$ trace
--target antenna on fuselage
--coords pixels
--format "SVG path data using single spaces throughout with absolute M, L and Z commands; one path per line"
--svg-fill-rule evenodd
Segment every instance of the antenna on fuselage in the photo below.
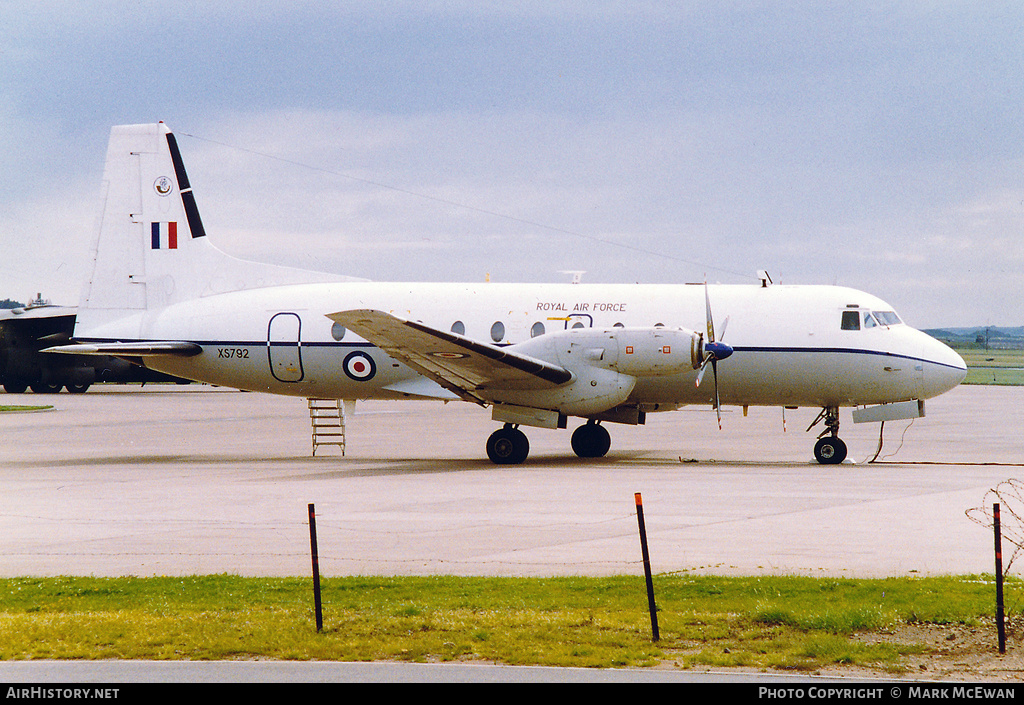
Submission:
M 582 275 L 585 274 L 585 270 L 560 270 L 559 273 L 564 274 L 569 274 L 573 275 L 572 284 L 579 284 L 582 279 Z

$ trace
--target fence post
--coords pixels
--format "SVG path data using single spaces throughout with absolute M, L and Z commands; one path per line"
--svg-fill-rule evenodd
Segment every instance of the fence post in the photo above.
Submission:
M 635 493 L 635 500 L 646 582 L 649 609 L 652 627 L 652 637 L 655 642 L 660 640 L 652 576 L 649 557 L 643 510 L 641 493 Z
M 314 588 L 314 599 L 317 633 L 321 632 L 323 627 L 319 568 L 314 503 L 308 504 L 308 511 L 310 532 L 311 552 L 312 568 Z
M 994 527 L 995 559 L 996 587 L 996 616 L 998 640 L 998 649 L 1000 654 L 1005 654 L 1005 634 L 1003 588 L 1003 577 L 1001 543 L 1000 508 L 1000 503 L 994 503 L 993 507 Z

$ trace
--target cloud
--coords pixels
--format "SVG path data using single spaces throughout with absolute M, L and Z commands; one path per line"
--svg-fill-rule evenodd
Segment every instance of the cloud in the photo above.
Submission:
M 1 228 L 0 284 L 18 289 L 70 288 L 70 276 L 48 285 L 45 264 L 67 256 L 61 233 L 92 227 L 107 133 L 112 124 L 165 120 L 178 134 L 205 219 L 218 243 L 235 253 L 381 279 L 439 279 L 564 280 L 561 270 L 585 269 L 587 281 L 749 280 L 764 267 L 779 281 L 853 284 L 891 300 L 907 318 L 929 325 L 957 325 L 988 314 L 996 303 L 1009 321 L 1024 319 L 1024 304 L 999 288 L 1020 289 L 1020 178 L 1024 157 L 1020 40 L 1024 9 L 1013 3 L 915 3 L 899 5 L 737 2 L 702 4 L 619 2 L 289 3 L 13 2 L 0 7 L 0 88 Z M 969 281 L 967 297 L 951 283 Z

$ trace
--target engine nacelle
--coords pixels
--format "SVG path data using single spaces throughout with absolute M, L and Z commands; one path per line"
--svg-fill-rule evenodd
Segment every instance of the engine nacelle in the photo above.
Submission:
M 585 366 L 603 368 L 635 377 L 674 375 L 699 367 L 704 355 L 703 337 L 696 332 L 681 328 L 650 327 L 638 328 L 613 327 L 572 329 L 544 335 L 516 345 L 513 349 L 535 357 L 556 363 L 576 372 Z
M 679 374 L 699 366 L 702 354 L 702 337 L 695 332 L 679 328 L 633 328 L 611 329 L 608 333 L 617 345 L 617 359 L 608 362 L 609 367 L 623 373 L 638 377 L 662 376 Z
M 512 346 L 515 351 L 563 366 L 574 374 L 572 381 L 556 389 L 539 390 L 533 389 L 492 391 L 494 401 L 538 408 L 556 409 L 563 414 L 575 416 L 592 416 L 622 404 L 627 400 L 638 378 L 681 374 L 699 367 L 703 352 L 703 340 L 699 334 L 685 329 L 657 327 L 641 328 L 613 328 L 572 329 L 544 335 Z
M 600 367 L 582 365 L 579 369 L 575 369 L 572 381 L 559 387 L 550 389 L 511 389 L 491 390 L 491 397 L 495 402 L 542 409 L 553 409 L 567 416 L 592 416 L 616 407 L 624 403 L 631 393 L 637 381 L 635 377 Z

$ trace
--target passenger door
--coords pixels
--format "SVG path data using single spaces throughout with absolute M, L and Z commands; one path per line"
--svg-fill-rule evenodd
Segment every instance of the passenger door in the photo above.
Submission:
M 274 315 L 270 320 L 268 327 L 268 356 L 271 373 L 277 381 L 293 383 L 301 381 L 304 376 L 301 357 L 301 319 L 296 313 L 283 312 Z

